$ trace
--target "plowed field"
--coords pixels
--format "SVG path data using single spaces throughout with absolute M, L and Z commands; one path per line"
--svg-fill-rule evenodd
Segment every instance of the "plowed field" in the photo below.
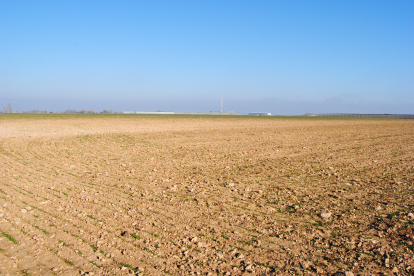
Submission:
M 0 120 L 0 275 L 276 275 L 409 275 L 414 268 L 414 182 L 414 120 L 344 119 L 320 119 L 229 117 L 132 116 L 38 115 L 2 114 Z

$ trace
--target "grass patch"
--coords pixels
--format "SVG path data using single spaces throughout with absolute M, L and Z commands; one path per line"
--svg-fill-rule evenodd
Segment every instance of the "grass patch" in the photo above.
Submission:
M 57 241 L 63 245 L 63 246 L 67 247 L 70 246 L 63 241 L 61 240 Z
M 332 235 L 332 237 L 336 238 L 341 236 L 341 233 L 339 233 L 333 232 Z
M 145 231 L 147 232 L 147 233 L 155 237 L 158 237 L 158 235 L 150 232 Z
M 387 215 L 387 218 L 391 219 L 395 216 L 397 216 L 401 213 L 398 211 L 391 213 Z
M 34 226 L 35 228 L 41 231 L 45 234 L 49 235 L 49 231 L 48 233 L 47 231 L 43 229 L 38 226 Z
M 136 235 L 137 234 L 131 234 L 129 235 L 135 239 L 141 239 L 141 237 Z
M 132 269 L 132 266 L 128 264 L 122 263 L 120 263 L 121 266 L 126 267 L 130 269 Z
M 66 259 L 64 259 L 64 262 L 69 265 L 72 266 L 74 266 L 73 262 L 70 261 Z
M 15 244 L 18 244 L 18 242 L 10 235 L 2 231 L 1 231 L 3 236 L 5 237 L 10 241 Z
M 244 245 L 248 245 L 250 246 L 253 244 L 251 242 L 241 241 L 237 241 L 240 243 Z
M 289 213 L 293 213 L 296 212 L 296 208 L 295 210 L 294 205 L 290 205 L 286 207 L 285 211 Z
M 144 248 L 144 250 L 145 250 L 152 254 L 156 256 L 157 254 L 149 249 L 150 248 Z

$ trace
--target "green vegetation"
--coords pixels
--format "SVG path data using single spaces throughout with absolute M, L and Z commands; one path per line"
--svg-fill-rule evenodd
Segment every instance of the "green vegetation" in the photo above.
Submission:
M 65 241 L 59 240 L 59 244 L 60 242 L 63 246 L 68 247 L 70 246 L 64 242 Z
M 0 230 L 3 236 L 13 243 L 15 244 L 19 244 L 18 243 L 13 237 L 6 233 Z
M 49 231 L 48 233 L 47 231 L 43 229 L 38 226 L 34 226 L 35 228 L 41 231 L 45 234 L 49 235 Z
M 74 266 L 73 262 L 70 261 L 66 259 L 64 259 L 64 262 L 69 265 L 72 266 Z
M 131 234 L 129 235 L 135 239 L 141 239 L 141 237 L 140 237 L 135 234 Z
M 148 248 L 145 248 L 143 249 L 154 255 L 158 255 L 156 253 L 152 251 Z

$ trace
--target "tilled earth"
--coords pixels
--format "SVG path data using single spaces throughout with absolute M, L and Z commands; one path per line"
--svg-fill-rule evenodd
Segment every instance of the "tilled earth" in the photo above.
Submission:
M 28 116 L 0 116 L 0 275 L 282 275 L 409 275 L 414 269 L 414 199 L 414 120 L 282 119 L 278 118 L 147 116 Z

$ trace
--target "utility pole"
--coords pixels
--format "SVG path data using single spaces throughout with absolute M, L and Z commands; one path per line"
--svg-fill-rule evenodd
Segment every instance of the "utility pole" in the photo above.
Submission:
M 223 113 L 223 96 L 221 99 L 221 113 Z

